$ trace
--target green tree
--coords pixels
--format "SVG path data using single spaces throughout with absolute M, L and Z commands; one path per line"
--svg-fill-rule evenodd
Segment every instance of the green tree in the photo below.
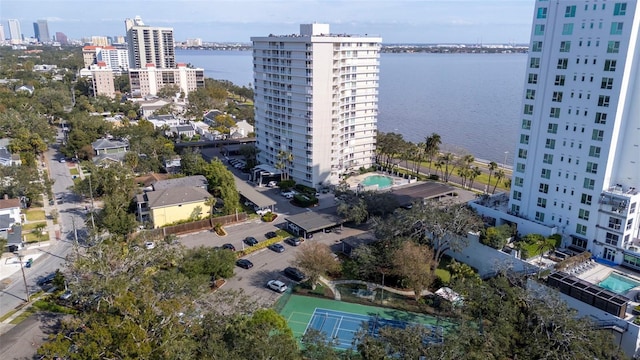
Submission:
M 495 173 L 496 183 L 495 181 L 494 187 L 492 193 L 495 193 L 496 188 L 500 181 L 504 178 L 505 174 L 504 170 L 500 169 L 498 169 Z
M 431 165 L 434 158 L 437 158 L 440 150 L 440 146 L 442 142 L 440 135 L 436 133 L 432 133 L 431 135 L 425 138 L 424 147 L 424 152 L 426 156 L 429 160 L 429 167 L 431 170 Z
M 403 279 L 407 286 L 412 289 L 416 300 L 422 297 L 422 291 L 426 289 L 432 282 L 435 276 L 434 270 L 437 265 L 434 261 L 434 255 L 432 250 L 425 246 L 416 244 L 411 241 L 405 241 L 400 248 L 395 251 L 393 255 L 393 271 Z
M 232 276 L 236 258 L 233 252 L 222 249 L 207 248 L 203 247 L 199 247 L 187 251 L 184 257 L 184 260 L 181 266 L 181 270 L 186 276 L 191 277 L 199 276 L 203 275 L 213 280 L 221 278 L 228 278 Z
M 490 186 L 491 186 L 491 178 L 493 173 L 497 168 L 498 170 L 498 164 L 496 163 L 497 162 L 491 161 L 488 166 L 489 173 L 487 185 L 487 193 Z

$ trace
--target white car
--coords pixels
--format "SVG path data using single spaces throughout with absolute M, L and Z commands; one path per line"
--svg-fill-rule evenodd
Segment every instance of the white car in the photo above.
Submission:
M 148 249 L 154 249 L 155 247 L 155 243 L 151 241 L 147 242 L 145 242 L 145 248 Z
M 282 293 L 286 291 L 288 286 L 281 281 L 277 280 L 271 280 L 267 283 L 267 287 L 277 292 Z
M 269 181 L 267 185 L 269 187 L 275 187 L 277 186 L 277 182 L 275 181 Z
M 262 209 L 257 208 L 259 209 L 255 210 L 258 215 L 263 216 L 266 214 L 271 212 L 271 209 L 268 208 Z
M 61 163 L 65 163 L 66 161 L 66 159 L 64 158 L 60 158 L 59 161 Z

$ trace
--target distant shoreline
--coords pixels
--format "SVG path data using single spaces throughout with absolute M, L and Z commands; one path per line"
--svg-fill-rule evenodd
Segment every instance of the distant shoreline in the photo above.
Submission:
M 468 45 L 462 44 L 458 45 L 448 44 L 447 45 L 427 44 L 423 45 L 419 44 L 392 44 L 386 45 L 382 44 L 381 53 L 440 53 L 444 54 L 459 53 L 479 54 L 496 53 L 528 53 L 528 45 Z M 215 51 L 252 51 L 252 46 L 249 44 L 212 44 L 200 46 L 176 46 L 175 49 L 180 50 Z

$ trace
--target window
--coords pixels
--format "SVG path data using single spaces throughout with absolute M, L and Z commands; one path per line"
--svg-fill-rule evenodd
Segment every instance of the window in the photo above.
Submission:
M 583 187 L 586 189 L 593 190 L 595 186 L 595 179 L 585 178 L 583 183 Z
M 560 86 L 564 86 L 565 82 L 565 75 L 556 75 L 555 80 L 554 86 L 555 85 Z
M 527 150 L 523 149 L 519 149 L 518 152 L 518 158 L 525 159 L 527 158 Z
M 572 237 L 572 245 L 576 246 L 583 249 L 586 249 L 587 245 L 587 241 L 585 239 L 581 239 L 576 237 Z M 585 228 L 585 232 L 586 234 L 586 230 Z
M 619 41 L 608 41 L 607 49 L 607 53 L 619 53 L 620 43 Z
M 601 85 L 601 89 L 612 89 L 613 85 L 613 78 L 603 77 L 602 80 Z
M 540 58 L 531 58 L 530 61 L 530 68 L 539 68 L 540 66 Z
M 547 132 L 550 133 L 556 134 L 557 133 L 558 125 L 559 124 L 551 123 L 548 126 Z
M 519 212 L 520 208 L 520 206 L 516 204 L 512 204 L 511 208 L 511 212 L 512 214 L 516 214 L 516 216 Z
M 551 154 L 544 154 L 543 157 L 543 163 L 548 164 L 552 164 L 553 162 L 553 155 Z
M 587 205 L 591 205 L 592 203 L 592 195 L 584 194 L 582 194 L 581 197 L 581 203 Z
M 560 46 L 560 52 L 569 52 L 570 50 L 571 45 L 571 41 L 561 41 Z
M 517 163 L 516 170 L 518 172 L 524 173 L 526 167 L 525 164 L 521 163 Z
M 553 102 L 562 102 L 562 98 L 563 94 L 562 92 L 553 92 L 552 99 Z
M 589 156 L 599 158 L 600 156 L 600 154 L 601 148 L 596 146 L 590 146 Z
M 529 144 L 529 135 L 523 134 L 521 134 L 520 139 L 520 143 L 523 144 Z
M 589 174 L 590 173 L 596 174 L 597 172 L 598 165 L 597 163 L 589 162 L 587 164 L 586 170 Z
M 557 69 L 567 69 L 568 63 L 568 59 L 566 58 L 560 58 L 559 60 L 558 58 Z
M 542 45 L 543 45 L 542 41 L 533 41 L 532 44 L 531 51 L 534 52 L 540 52 L 542 49 Z
M 517 186 L 522 187 L 523 185 L 523 178 L 517 177 L 515 177 L 514 180 L 514 185 Z
M 569 23 L 563 25 L 562 35 L 572 35 L 573 29 L 573 23 Z
M 533 113 L 533 105 L 529 104 L 525 104 L 524 107 L 524 114 L 528 115 L 532 115 Z
M 597 112 L 596 114 L 595 121 L 596 124 L 606 124 L 607 113 L 601 113 Z
M 625 230 L 630 230 L 632 229 L 633 219 L 628 219 Z
M 545 25 L 543 24 L 536 24 L 534 30 L 534 35 L 544 35 Z
M 531 127 L 531 120 L 523 119 L 522 124 L 522 129 L 529 130 Z
M 587 230 L 587 226 L 581 224 L 577 224 L 576 227 L 576 233 L 582 235 L 586 235 Z
M 537 84 L 538 75 L 536 74 L 528 74 L 528 83 L 531 84 Z
M 555 139 L 546 139 L 545 146 L 545 148 L 552 149 L 556 148 L 555 147 L 555 143 L 556 143 Z
M 588 221 L 589 219 L 590 212 L 589 210 L 581 209 L 579 211 L 579 215 L 578 217 L 583 220 Z
M 550 169 L 544 169 L 544 167 L 541 171 L 541 177 L 546 179 L 550 179 L 551 171 Z
M 575 17 L 576 10 L 576 6 L 575 5 L 573 6 L 567 6 L 565 12 L 565 17 Z
M 527 89 L 526 94 L 526 99 L 530 100 L 534 100 L 535 98 L 535 96 L 536 90 L 532 89 Z
M 592 135 L 592 140 L 598 141 L 602 141 L 604 136 L 604 131 L 602 130 L 593 130 Z
M 539 207 L 546 208 L 546 200 L 547 199 L 538 197 L 537 200 L 537 206 Z
M 618 218 L 613 217 L 609 217 L 609 219 L 608 228 L 616 230 L 620 230 L 622 222 L 622 220 Z
M 605 60 L 604 69 L 604 71 L 612 71 L 612 72 L 616 70 L 616 60 Z
M 516 200 L 521 200 L 522 194 L 520 191 L 514 190 L 513 195 L 513 199 Z
M 539 188 L 539 192 L 547 194 L 548 192 L 549 187 L 548 184 L 540 183 Z
M 607 232 L 606 234 L 605 241 L 606 243 L 610 245 L 617 246 L 619 238 L 619 236 L 615 234 Z
M 610 97 L 608 96 L 600 95 L 598 101 L 598 106 L 607 107 L 609 106 Z
M 541 222 L 545 221 L 544 220 L 544 213 L 540 212 L 536 212 L 535 215 L 535 220 Z
M 541 7 L 537 9 L 537 13 L 536 17 L 539 19 L 545 19 L 547 16 L 547 8 L 545 7 Z
M 627 3 L 615 3 L 614 8 L 614 16 L 621 16 L 626 15 L 626 13 Z
M 621 22 L 612 22 L 611 27 L 610 34 L 613 35 L 618 35 L 622 34 L 623 23 Z

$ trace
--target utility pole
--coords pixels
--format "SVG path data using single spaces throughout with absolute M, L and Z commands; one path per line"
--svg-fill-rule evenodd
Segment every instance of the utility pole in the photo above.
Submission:
M 22 255 L 17 252 L 15 254 L 18 258 L 20 263 L 23 280 L 25 286 L 26 296 L 26 302 L 29 303 L 30 301 L 30 295 L 29 290 L 27 284 L 26 277 L 24 272 L 24 268 L 22 262 L 23 255 Z
M 91 215 L 92 231 L 96 232 L 95 231 L 94 212 L 94 201 L 92 193 L 92 187 L 91 176 L 92 174 L 90 173 L 88 177 L 89 181 L 90 194 L 91 206 Z

